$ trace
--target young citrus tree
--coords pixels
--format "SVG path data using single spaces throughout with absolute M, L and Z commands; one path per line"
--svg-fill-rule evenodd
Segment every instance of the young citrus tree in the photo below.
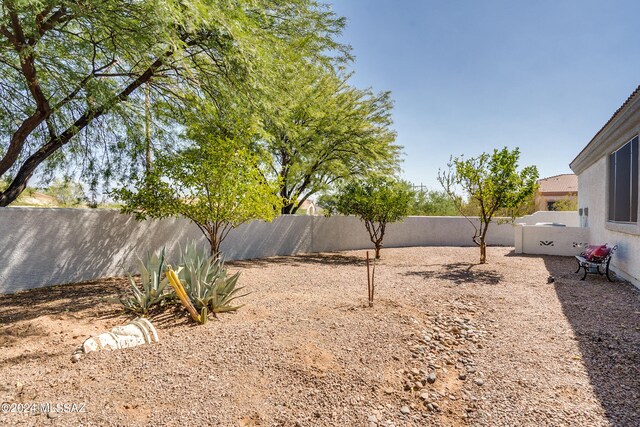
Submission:
M 155 160 L 149 174 L 134 183 L 134 189 L 124 188 L 114 192 L 116 197 L 124 202 L 123 213 L 133 213 L 137 219 L 162 218 L 181 215 L 193 221 L 203 233 L 210 245 L 211 256 L 220 255 L 220 245 L 232 229 L 246 222 L 257 219 L 272 221 L 280 212 L 282 201 L 278 194 L 278 182 L 267 179 L 260 165 L 260 158 L 243 144 L 214 130 L 212 126 L 192 126 L 186 135 L 195 143 L 171 155 L 161 154 Z
M 337 196 L 336 210 L 341 214 L 358 216 L 364 223 L 372 242 L 375 246 L 375 257 L 379 259 L 387 224 L 399 221 L 408 215 L 410 204 L 413 196 L 410 184 L 394 179 L 374 176 L 366 178 L 362 181 L 351 181 L 344 186 Z
M 520 152 L 518 147 L 511 151 L 505 147 L 501 150 L 494 149 L 493 154 L 483 153 L 477 157 L 466 159 L 462 156 L 451 159 L 446 170 L 439 170 L 438 179 L 445 191 L 454 202 L 459 212 L 467 218 L 474 228 L 473 242 L 480 247 L 480 263 L 486 263 L 486 237 L 488 228 L 495 214 L 501 209 L 513 212 L 533 194 L 538 176 L 538 172 L 536 166 L 527 166 L 518 172 L 518 163 Z M 465 207 L 469 204 L 475 204 L 479 212 L 479 225 L 465 214 Z M 466 203 L 460 192 L 469 197 L 469 203 Z

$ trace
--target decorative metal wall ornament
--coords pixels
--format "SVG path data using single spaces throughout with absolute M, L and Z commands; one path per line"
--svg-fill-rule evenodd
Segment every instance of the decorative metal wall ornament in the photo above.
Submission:
M 554 246 L 554 241 L 540 241 L 540 246 Z
M 572 245 L 575 249 L 576 247 L 580 248 L 588 246 L 588 243 L 582 242 L 573 242 Z

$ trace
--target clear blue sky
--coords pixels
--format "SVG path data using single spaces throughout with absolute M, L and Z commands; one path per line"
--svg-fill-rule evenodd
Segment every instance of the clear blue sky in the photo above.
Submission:
M 372 87 L 375 91 L 390 90 L 395 101 L 394 120 L 399 142 L 404 147 L 403 177 L 438 190 L 437 170 L 446 165 L 450 155 L 474 155 L 504 146 L 521 148 L 521 165 L 536 164 L 542 177 L 571 172 L 568 165 L 640 82 L 640 1 L 546 0 L 336 0 L 331 2 L 336 13 L 349 19 L 342 40 L 351 45 L 356 58 L 352 83 L 360 87 Z

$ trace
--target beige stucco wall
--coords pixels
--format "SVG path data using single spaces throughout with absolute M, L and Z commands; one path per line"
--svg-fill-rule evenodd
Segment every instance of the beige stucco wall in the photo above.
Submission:
M 564 227 L 544 226 L 520 225 L 515 228 L 515 240 L 514 245 L 516 253 L 535 254 L 542 254 L 566 256 L 573 256 L 577 255 L 584 250 L 589 238 L 589 229 L 578 227 Z
M 553 222 L 563 224 L 568 227 L 580 227 L 580 221 L 577 211 L 539 211 L 529 215 L 527 215 L 517 219 L 515 222 L 520 224 L 529 225 L 534 225 L 538 223 Z
M 618 245 L 618 249 L 612 259 L 611 265 L 614 271 L 640 287 L 640 235 L 612 230 L 607 224 L 607 156 L 598 160 L 578 175 L 579 183 L 579 208 L 589 208 L 588 217 L 583 217 L 582 221 L 589 230 L 589 240 L 591 244 L 606 243 Z
M 147 251 L 154 251 L 166 245 L 170 256 L 176 260 L 180 245 L 191 239 L 205 242 L 198 228 L 185 219 L 137 222 L 131 217 L 113 210 L 40 208 L 15 208 L 0 208 L 0 294 L 37 287 L 121 275 L 133 268 L 137 256 L 144 256 Z M 221 246 L 227 260 L 259 258 L 278 255 L 372 248 L 364 225 L 355 217 L 294 216 L 278 217 L 272 224 L 256 221 L 233 230 Z M 401 223 L 389 225 L 384 243 L 386 247 L 419 246 L 472 246 L 473 227 L 463 217 L 409 217 Z M 487 244 L 513 246 L 513 226 L 509 224 L 491 224 Z

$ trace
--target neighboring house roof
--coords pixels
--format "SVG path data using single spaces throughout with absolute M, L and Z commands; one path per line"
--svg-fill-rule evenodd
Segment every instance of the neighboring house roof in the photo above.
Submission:
M 537 180 L 539 187 L 538 189 L 539 193 L 577 193 L 578 189 L 578 177 L 574 174 L 562 174 Z
M 640 84 L 606 122 L 570 164 L 571 169 L 576 173 L 580 173 L 589 166 L 596 160 L 607 152 L 607 147 L 603 147 L 602 141 L 611 141 L 610 137 L 613 129 L 623 126 L 633 126 L 633 122 L 626 125 L 622 125 L 640 109 Z M 617 144 L 623 144 L 628 141 L 617 141 Z

